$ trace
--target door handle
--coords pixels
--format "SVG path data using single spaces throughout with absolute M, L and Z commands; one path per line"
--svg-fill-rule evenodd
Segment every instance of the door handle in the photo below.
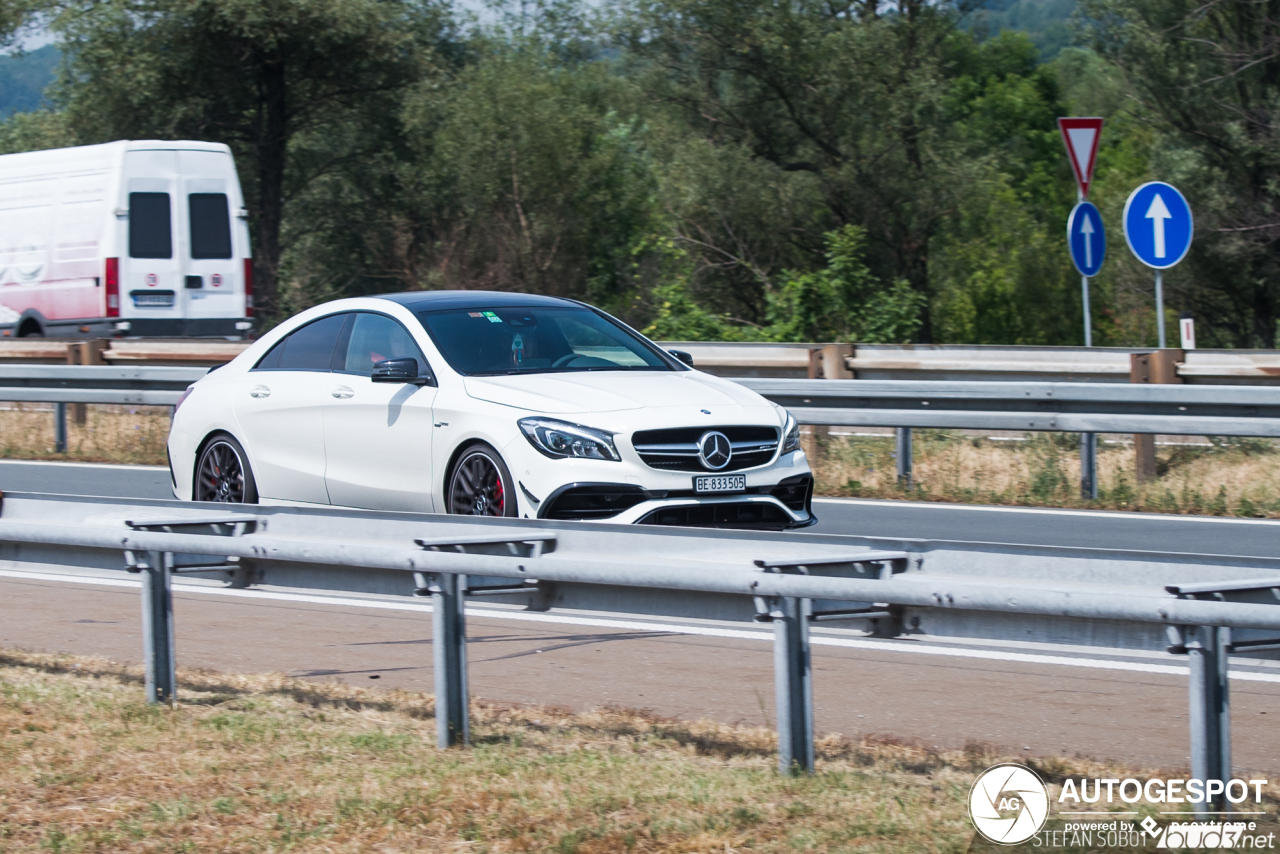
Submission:
M 269 396 L 271 392 L 269 388 L 261 385 L 259 385 L 250 390 L 250 396 L 256 398 L 265 398 Z
M 353 397 L 354 393 L 352 389 L 348 387 L 342 386 L 331 390 L 331 394 L 334 398 L 341 399 L 347 399 Z

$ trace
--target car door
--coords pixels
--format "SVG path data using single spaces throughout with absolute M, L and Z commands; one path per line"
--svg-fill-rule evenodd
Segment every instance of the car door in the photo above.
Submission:
M 252 462 L 260 497 L 320 504 L 330 503 L 325 483 L 325 446 L 323 412 L 333 384 L 331 371 L 335 353 L 350 314 L 344 313 L 321 318 L 297 329 L 271 349 L 238 384 L 234 406 Z
M 360 312 L 355 315 L 341 367 L 331 374 L 326 392 L 324 427 L 326 454 L 326 482 L 331 504 L 372 509 L 430 512 L 434 509 L 431 494 L 431 461 L 432 409 L 436 393 L 434 379 L 429 386 L 406 383 L 374 383 L 371 378 L 373 364 L 384 359 L 414 357 L 418 362 L 419 377 L 431 377 L 430 366 L 410 334 L 397 320 L 377 312 Z

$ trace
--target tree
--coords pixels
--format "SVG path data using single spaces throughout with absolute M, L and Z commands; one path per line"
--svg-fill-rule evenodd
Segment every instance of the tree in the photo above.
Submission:
M 349 138 L 351 145 L 337 150 L 313 145 L 309 151 L 321 158 L 296 157 L 296 143 L 302 136 L 321 137 L 355 112 L 381 109 L 398 112 L 398 93 L 427 75 L 434 57 L 432 47 L 444 31 L 444 12 L 428 0 L 69 0 L 52 24 L 63 40 L 67 58 L 58 92 L 72 128 L 82 142 L 154 136 L 202 139 L 230 143 L 238 158 L 255 233 L 255 290 L 262 312 L 269 317 L 277 311 L 282 225 L 287 200 L 345 159 L 368 157 L 385 143 L 382 138 Z
M 1156 176 L 1182 185 L 1196 214 L 1196 240 L 1188 260 L 1167 277 L 1173 303 L 1196 310 L 1203 339 L 1229 346 L 1274 347 L 1280 313 L 1280 148 L 1280 0 L 1214 0 L 1208 4 L 1183 0 L 1085 0 L 1083 8 L 1096 49 L 1119 66 L 1138 118 L 1155 131 L 1151 167 Z
M 17 36 L 23 29 L 31 24 L 47 5 L 39 0 L 0 0 L 0 48 L 7 48 L 13 45 Z
M 638 0 L 629 45 L 658 69 L 651 90 L 660 101 L 679 111 L 690 128 L 716 150 L 737 158 L 743 153 L 785 175 L 801 175 L 819 198 L 821 212 L 778 223 L 776 241 L 797 243 L 814 267 L 823 256 L 822 232 L 848 224 L 866 229 L 871 267 L 882 277 L 906 280 L 920 295 L 930 295 L 929 249 L 944 220 L 954 211 L 965 168 L 946 102 L 948 70 L 958 44 L 971 38 L 957 32 L 948 9 L 919 0 L 905 0 L 889 11 L 874 0 L 831 2 L 815 0 Z M 725 217 L 723 204 L 695 213 L 683 232 L 688 241 L 700 243 L 708 264 L 731 264 L 760 281 L 762 266 L 742 249 L 766 245 L 766 239 L 744 240 L 743 224 Z M 921 301 L 922 338 L 930 340 L 928 301 Z

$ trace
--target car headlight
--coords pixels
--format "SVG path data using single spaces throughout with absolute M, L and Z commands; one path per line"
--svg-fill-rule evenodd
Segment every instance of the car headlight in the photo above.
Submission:
M 786 423 L 784 427 L 784 437 L 782 451 L 783 454 L 796 450 L 800 447 L 800 432 L 799 425 L 794 416 L 787 412 Z
M 544 455 L 554 458 L 571 458 L 621 461 L 615 446 L 612 433 L 553 419 L 532 417 L 519 420 L 518 425 L 532 445 Z

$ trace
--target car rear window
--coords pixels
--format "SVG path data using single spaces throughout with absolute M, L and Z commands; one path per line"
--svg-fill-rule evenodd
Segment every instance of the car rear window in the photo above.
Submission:
M 621 370 L 677 370 L 655 348 L 609 318 L 586 307 L 531 307 L 424 311 L 416 313 L 448 363 L 461 374 L 475 375 Z
M 220 193 L 193 193 L 188 195 L 189 219 L 191 254 L 192 259 L 228 259 L 232 257 L 230 219 L 227 195 Z
M 172 257 L 172 241 L 170 199 L 169 193 L 140 192 L 129 194 L 129 254 L 130 258 L 167 259 Z
M 300 328 L 275 345 L 255 366 L 255 370 L 285 370 L 330 371 L 337 342 L 350 314 L 345 313 L 328 316 L 312 322 Z

